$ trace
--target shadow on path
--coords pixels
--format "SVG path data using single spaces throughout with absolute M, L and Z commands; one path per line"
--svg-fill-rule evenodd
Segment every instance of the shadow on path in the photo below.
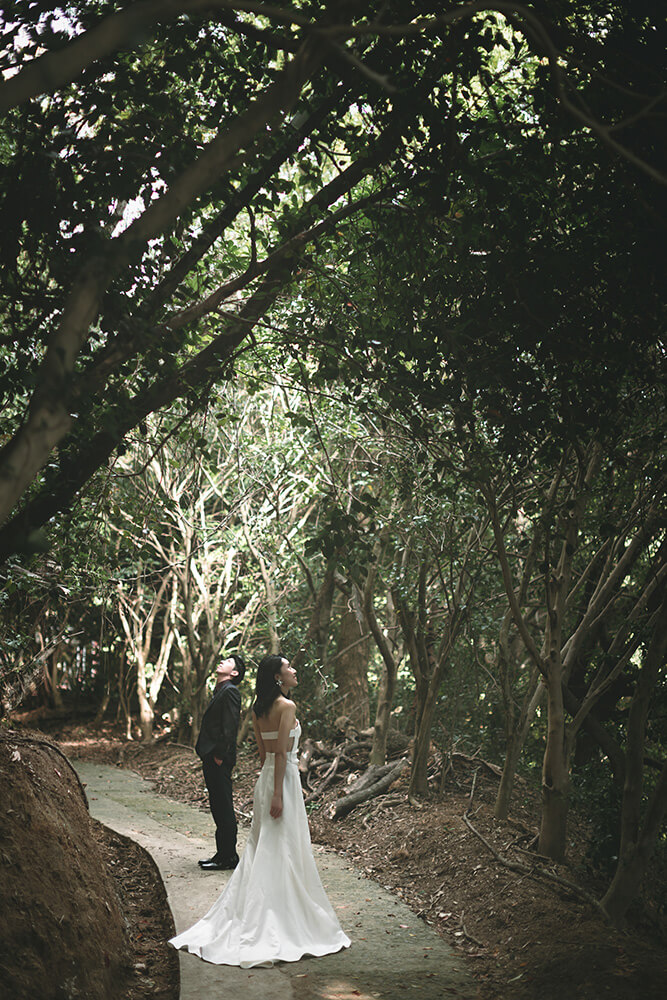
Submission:
M 394 1000 L 411 996 L 424 1000 L 440 1000 L 447 997 L 472 1000 L 478 993 L 459 956 L 430 928 L 416 917 L 401 901 L 330 852 L 315 846 L 315 854 L 322 881 L 352 946 L 339 954 L 281 964 L 270 969 L 244 969 L 213 965 L 180 951 L 181 1000 L 220 1000 L 227 995 L 243 1000 Z M 125 769 L 75 760 L 74 765 L 87 791 L 91 815 L 110 828 L 138 842 L 152 855 L 161 873 L 179 934 L 210 908 L 229 877 L 229 873 L 202 872 L 196 860 L 211 855 L 214 829 L 209 814 L 155 793 L 150 782 Z M 239 832 L 239 849 L 243 849 L 246 833 L 242 827 Z

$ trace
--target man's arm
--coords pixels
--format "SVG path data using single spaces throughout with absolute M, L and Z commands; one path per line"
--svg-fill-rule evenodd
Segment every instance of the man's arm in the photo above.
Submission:
M 230 685 L 219 700 L 218 714 L 217 712 L 218 730 L 216 744 L 214 748 L 214 760 L 220 765 L 224 760 L 234 762 L 236 755 L 236 740 L 239 724 L 241 701 L 240 693 L 234 685 Z

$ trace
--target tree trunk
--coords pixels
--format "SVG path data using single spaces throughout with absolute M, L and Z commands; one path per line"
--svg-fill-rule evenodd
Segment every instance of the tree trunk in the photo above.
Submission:
M 53 708 L 60 709 L 64 708 L 61 692 L 59 686 L 59 657 L 61 652 L 62 646 L 58 645 L 53 652 L 44 663 L 44 670 L 45 688 L 47 693 L 47 697 L 51 702 Z
M 513 719 L 508 719 L 506 734 L 506 753 L 499 786 L 494 807 L 494 818 L 504 820 L 508 817 L 516 772 L 524 743 L 539 703 L 544 693 L 544 687 L 542 681 L 538 679 L 530 698 L 525 696 L 519 720 L 515 723 Z
M 209 693 L 207 687 L 207 679 L 213 671 L 218 655 L 217 646 L 211 647 L 213 636 L 209 636 L 207 641 L 204 637 L 200 645 L 202 652 L 193 662 L 193 677 L 194 685 L 190 701 L 190 707 L 191 727 L 188 742 L 194 747 L 200 730 L 202 720 L 209 698 Z
M 437 656 L 434 654 L 425 611 L 425 602 L 420 608 L 418 630 L 416 634 L 409 627 L 410 620 L 404 612 L 401 616 L 402 625 L 407 625 L 405 636 L 415 677 L 420 676 L 422 688 L 415 721 L 415 742 L 412 763 L 409 791 L 410 796 L 426 795 L 428 791 L 428 762 L 434 714 L 443 679 L 449 663 L 452 648 L 460 629 L 463 618 L 456 610 L 459 594 L 458 591 L 452 602 L 454 609 L 443 628 Z
M 494 818 L 502 820 L 506 820 L 509 814 L 509 808 L 514 786 L 514 781 L 523 743 L 517 730 L 507 734 L 505 758 L 498 790 L 494 807 Z
M 348 814 L 356 805 L 380 794 L 387 790 L 400 774 L 408 760 L 404 758 L 390 766 L 390 770 L 374 783 L 351 792 L 338 799 L 335 805 L 333 819 L 339 819 Z
M 449 653 L 452 637 L 451 632 L 447 645 L 434 669 L 429 681 L 427 693 L 421 712 L 418 717 L 415 732 L 415 742 L 412 763 L 409 792 L 409 796 L 425 795 L 428 791 L 428 761 L 431 742 L 431 735 L 436 705 L 446 668 L 449 662 Z
M 136 662 L 137 678 L 137 693 L 139 704 L 140 725 L 143 741 L 150 741 L 153 735 L 154 707 L 166 669 L 166 662 L 161 662 L 164 654 L 168 659 L 173 639 L 166 609 L 164 611 L 164 626 L 161 647 L 153 678 L 153 689 L 149 691 L 148 674 L 148 665 L 151 652 L 153 632 L 158 613 L 163 607 L 163 598 L 170 578 L 168 574 L 164 575 L 157 592 L 149 603 L 146 597 L 142 563 L 138 568 L 135 595 L 131 597 L 125 594 L 121 585 L 118 586 L 119 605 L 118 612 L 128 644 L 132 651 Z M 175 600 L 176 590 L 173 586 L 173 596 Z M 149 605 L 148 611 L 144 613 L 145 605 Z
M 426 795 L 428 791 L 428 760 L 431 741 L 431 733 L 433 714 L 435 706 L 435 700 L 429 697 L 424 706 L 416 728 L 409 791 L 410 796 Z
M 542 775 L 542 813 L 539 840 L 539 853 L 556 861 L 563 861 L 565 854 L 568 809 L 569 803 L 569 774 L 565 734 L 565 720 L 560 675 L 555 678 L 550 676 L 547 683 L 548 705 L 548 725 L 547 744 L 544 755 Z
M 191 722 L 188 743 L 194 747 L 200 730 L 205 707 L 204 702 L 206 696 L 195 699 L 191 707 Z
M 414 746 L 412 758 L 409 789 L 409 796 L 427 795 L 428 789 L 427 774 L 433 713 L 437 691 L 433 690 L 433 676 L 437 668 L 428 636 L 427 600 L 426 595 L 427 563 L 423 558 L 419 566 L 417 592 L 417 610 L 409 608 L 406 600 L 397 593 L 393 595 L 398 613 L 398 617 L 415 682 L 414 709 Z
M 149 699 L 147 689 L 146 661 L 142 657 L 137 663 L 137 693 L 139 704 L 139 717 L 142 740 L 145 742 L 151 742 L 153 735 L 154 712 Z
M 374 729 L 373 742 L 369 760 L 370 765 L 383 765 L 386 760 L 387 739 L 394 696 L 396 677 L 396 668 L 392 669 L 385 661 L 378 692 L 378 698 Z
M 601 904 L 613 922 L 618 926 L 622 924 L 628 909 L 638 894 L 659 834 L 667 809 L 667 763 L 663 769 L 649 806 L 643 828 L 633 842 L 623 844 L 614 876 Z
M 126 739 L 131 740 L 132 736 L 131 701 L 131 692 L 127 683 L 127 677 L 126 670 L 127 662 L 126 647 L 123 647 L 119 658 L 118 679 L 119 711 L 125 721 L 126 731 Z
M 302 646 L 291 656 L 291 664 L 297 670 L 305 660 L 308 653 L 322 664 L 325 660 L 326 650 L 334 593 L 334 585 L 336 566 L 336 558 L 332 557 L 327 563 L 325 574 L 319 587 L 316 591 L 310 578 L 309 583 L 314 601 L 313 607 L 306 634 Z
M 383 660 L 383 669 L 379 686 L 373 740 L 369 762 L 370 766 L 377 765 L 384 765 L 386 758 L 387 737 L 397 675 L 397 663 L 387 639 L 377 620 L 374 603 L 374 589 L 380 552 L 386 543 L 388 535 L 388 527 L 385 527 L 375 543 L 373 560 L 370 562 L 363 592 L 363 606 L 369 628 Z M 388 594 L 387 603 L 389 607 L 392 598 Z
M 243 530 L 248 546 L 260 569 L 265 588 L 265 610 L 270 642 L 270 653 L 279 654 L 281 646 L 278 625 L 277 600 L 274 581 L 275 565 L 273 559 L 269 564 L 255 544 L 250 531 L 248 505 L 242 504 L 239 509 L 243 523 Z
M 179 740 L 194 746 L 199 732 L 207 698 L 206 681 L 215 664 L 222 643 L 217 628 L 218 617 L 209 602 L 196 602 L 197 585 L 198 581 L 194 555 L 196 540 L 192 527 L 183 520 L 181 528 L 185 555 L 184 563 L 178 574 L 178 582 L 183 604 L 182 612 L 185 624 L 186 642 L 184 653 Z
M 356 607 L 347 606 L 343 611 L 341 616 L 337 642 L 337 654 L 333 660 L 334 670 L 334 677 L 337 687 L 338 707 L 339 713 L 348 717 L 355 727 L 361 730 L 368 728 L 370 721 L 370 714 L 367 672 L 370 652 L 368 638 L 362 638 L 365 630 L 365 624 Z
M 104 691 L 93 722 L 93 726 L 96 730 L 101 724 L 108 709 L 111 697 L 112 676 L 111 659 L 105 649 L 105 640 L 104 629 L 105 617 L 103 613 L 100 617 L 100 633 L 98 642 L 99 658 L 99 665 L 104 677 Z
M 591 739 L 599 749 L 603 755 L 607 757 L 613 774 L 613 779 L 621 794 L 623 789 L 625 776 L 625 758 L 620 745 L 593 714 L 589 713 L 583 721 L 581 729 L 586 731 Z M 568 687 L 564 685 L 563 690 L 564 703 L 569 714 L 574 718 L 581 708 L 581 703 Z
M 101 724 L 108 709 L 110 701 L 111 689 L 111 682 L 109 677 L 106 678 L 104 692 L 93 721 L 93 728 L 98 728 Z
M 650 801 L 642 826 L 641 813 L 645 738 L 649 704 L 667 655 L 667 588 L 658 612 L 652 637 L 642 663 L 628 718 L 625 777 L 621 815 L 621 834 L 618 865 L 613 880 L 601 903 L 615 923 L 620 923 L 638 891 L 652 851 L 656 842 L 667 806 L 667 763 L 663 769 Z

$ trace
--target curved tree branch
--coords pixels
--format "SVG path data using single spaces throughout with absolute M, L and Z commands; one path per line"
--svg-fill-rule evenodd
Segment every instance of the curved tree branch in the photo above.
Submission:
M 213 14 L 221 10 L 244 10 L 265 15 L 284 24 L 310 25 L 310 21 L 294 12 L 260 4 L 237 3 L 223 0 L 140 0 L 122 10 L 107 16 L 61 49 L 38 56 L 25 65 L 18 73 L 0 82 L 0 114 L 20 105 L 39 94 L 53 92 L 76 79 L 87 68 L 118 51 L 133 47 L 142 41 L 148 28 L 159 23 L 171 21 L 182 15 L 200 15 Z M 232 21 L 227 26 L 234 27 Z
M 77 357 L 99 312 L 104 294 L 118 271 L 141 251 L 148 241 L 164 232 L 193 200 L 229 169 L 240 149 L 251 143 L 268 123 L 292 105 L 304 84 L 321 62 L 322 47 L 307 42 L 268 88 L 224 133 L 220 133 L 205 149 L 201 156 L 184 171 L 162 197 L 158 198 L 117 240 L 113 240 L 106 255 L 97 257 L 85 264 L 74 284 L 65 305 L 59 328 L 50 339 L 26 420 L 0 453 L 0 524 L 6 520 L 14 506 L 47 460 L 50 453 L 72 427 L 72 417 L 68 413 L 66 387 L 72 375 Z

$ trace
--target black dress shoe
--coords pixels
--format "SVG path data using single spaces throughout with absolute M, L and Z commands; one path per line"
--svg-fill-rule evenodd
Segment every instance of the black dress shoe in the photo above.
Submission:
M 208 859 L 199 859 L 198 863 L 200 867 L 204 867 L 205 865 L 209 865 L 214 862 L 217 862 L 218 860 L 217 856 L 214 856 Z
M 235 858 L 225 859 L 212 858 L 206 861 L 200 861 L 199 863 L 201 868 L 205 870 L 221 871 L 222 870 L 233 870 L 238 864 L 238 855 Z

